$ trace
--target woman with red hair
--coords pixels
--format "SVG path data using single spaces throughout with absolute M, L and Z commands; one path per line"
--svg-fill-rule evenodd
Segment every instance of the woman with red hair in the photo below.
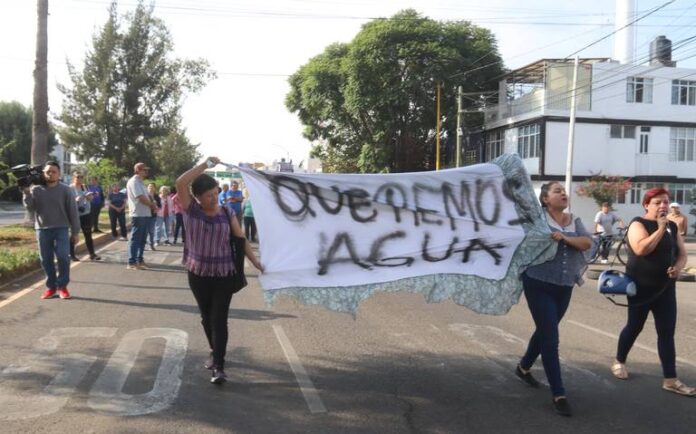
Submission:
M 653 188 L 645 193 L 642 203 L 645 210 L 645 214 L 632 220 L 628 230 L 628 243 L 629 251 L 626 272 L 634 281 L 637 287 L 637 295 L 628 298 L 628 315 L 627 322 L 619 337 L 616 358 L 611 368 L 613 375 L 622 380 L 628 379 L 628 374 L 625 364 L 629 351 L 642 330 L 649 313 L 652 312 L 658 337 L 657 348 L 663 371 L 662 389 L 686 396 L 696 396 L 696 388 L 687 386 L 677 378 L 675 363 L 676 357 L 674 339 L 677 311 L 675 282 L 686 262 L 686 256 L 684 242 L 675 224 L 667 219 L 670 200 L 668 191 L 662 188 Z

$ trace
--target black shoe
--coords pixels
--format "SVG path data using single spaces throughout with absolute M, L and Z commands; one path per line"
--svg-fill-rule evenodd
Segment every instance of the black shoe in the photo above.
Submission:
M 227 377 L 223 369 L 219 368 L 213 368 L 213 372 L 210 381 L 213 384 L 222 384 L 226 382 L 227 381 Z
M 75 256 L 71 256 L 70 259 L 71 257 L 71 261 L 75 262 L 79 262 L 80 260 L 79 258 Z
M 540 384 L 532 375 L 531 372 L 526 372 L 528 373 L 523 372 L 519 364 L 516 367 L 515 372 L 516 376 L 526 383 L 527 384 L 532 387 L 537 388 L 541 385 Z
M 90 258 L 92 261 L 101 261 L 102 259 L 101 257 L 95 254 L 96 255 L 91 255 Z
M 554 411 L 558 414 L 564 416 L 569 417 L 572 415 L 572 411 L 571 407 L 566 398 L 562 398 L 558 399 L 552 399 Z

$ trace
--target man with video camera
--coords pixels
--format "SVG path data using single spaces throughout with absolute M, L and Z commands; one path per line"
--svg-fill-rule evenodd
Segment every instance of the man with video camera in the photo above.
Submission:
M 42 267 L 46 277 L 46 289 L 40 298 L 45 299 L 54 297 L 57 293 L 63 299 L 71 298 L 68 289 L 70 266 L 70 240 L 77 242 L 79 238 L 80 225 L 76 203 L 70 187 L 60 182 L 61 172 L 59 164 L 54 161 L 48 161 L 44 166 L 43 171 L 44 183 L 40 184 L 36 183 L 32 186 L 23 188 L 23 202 L 27 209 L 35 213 L 35 225 Z M 54 263 L 54 256 L 58 262 L 58 271 L 57 275 Z

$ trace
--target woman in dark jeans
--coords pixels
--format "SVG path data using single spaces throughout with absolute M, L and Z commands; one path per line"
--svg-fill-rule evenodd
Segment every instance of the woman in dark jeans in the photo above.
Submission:
M 687 386 L 678 379 L 675 366 L 676 356 L 674 337 L 676 325 L 677 311 L 675 281 L 686 262 L 687 258 L 683 239 L 675 224 L 667 219 L 670 201 L 668 192 L 661 188 L 654 188 L 645 193 L 642 204 L 646 212 L 643 216 L 633 219 L 627 232 L 629 251 L 626 272 L 635 282 L 637 289 L 636 295 L 628 298 L 628 315 L 627 322 L 619 337 L 616 358 L 611 368 L 612 373 L 616 378 L 624 380 L 629 379 L 625 363 L 631 348 L 642 330 L 649 313 L 652 312 L 657 333 L 657 349 L 663 372 L 662 389 L 686 396 L 696 396 L 696 388 Z
M 92 234 L 92 230 L 93 222 L 91 212 L 91 199 L 92 193 L 87 190 L 83 183 L 83 175 L 78 172 L 74 172 L 71 186 L 77 205 L 81 229 L 85 239 L 85 242 L 91 261 L 101 261 L 101 257 L 96 254 L 93 243 Z M 71 237 L 70 248 L 70 256 L 73 261 L 79 261 L 75 251 L 75 244 Z
M 556 255 L 552 260 L 542 264 L 529 267 L 522 276 L 525 297 L 534 321 L 536 328 L 529 342 L 527 350 L 516 368 L 516 375 L 532 387 L 539 387 L 539 382 L 532 376 L 530 369 L 540 354 L 543 365 L 551 390 L 553 408 L 559 415 L 572 416 L 571 408 L 566 397 L 561 375 L 558 347 L 559 343 L 558 326 L 566 311 L 571 298 L 572 289 L 575 284 L 582 284 L 582 275 L 587 265 L 582 252 L 591 248 L 592 241 L 581 220 L 564 211 L 568 205 L 568 199 L 564 187 L 558 182 L 543 184 L 539 198 L 552 233 L 550 237 L 558 243 Z
M 183 209 L 186 234 L 183 262 L 188 271 L 188 281 L 201 313 L 202 323 L 211 351 L 211 359 L 204 366 L 212 371 L 211 383 L 220 384 L 226 381 L 224 366 L 228 336 L 227 321 L 232 295 L 233 275 L 235 271 L 229 239 L 230 231 L 240 238 L 244 236 L 235 216 L 228 217 L 218 204 L 218 188 L 215 179 L 203 173 L 209 160 L 214 165 L 219 163 L 219 159 L 211 156 L 209 159 L 184 173 L 177 180 L 176 184 L 178 199 Z M 245 243 L 245 255 L 258 270 L 263 271 L 262 267 L 252 250 L 249 243 Z

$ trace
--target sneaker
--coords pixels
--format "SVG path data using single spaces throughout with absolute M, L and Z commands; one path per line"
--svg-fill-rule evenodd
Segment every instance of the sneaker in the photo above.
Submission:
M 67 299 L 71 298 L 71 296 L 66 286 L 65 288 L 61 288 L 58 290 L 59 296 L 62 299 Z
M 79 258 L 75 256 L 71 256 L 70 259 L 71 257 L 71 261 L 76 262 L 80 262 L 80 259 Z
M 139 270 L 148 270 L 149 268 L 144 262 L 140 262 L 140 263 L 135 264 L 135 267 Z
M 516 376 L 531 387 L 538 388 L 541 384 L 532 376 L 531 371 L 526 372 L 523 372 L 519 364 L 516 367 L 515 372 Z
M 125 237 L 120 237 L 119 240 L 122 241 L 127 241 L 127 238 Z
M 566 398 L 563 397 L 558 399 L 552 399 L 554 411 L 558 414 L 563 416 L 570 417 L 572 414 L 572 410 Z
M 607 264 L 608 262 L 608 260 L 606 259 L 601 259 L 600 263 L 603 264 Z
M 156 251 L 155 245 L 154 244 L 150 244 L 150 247 L 152 251 Z
M 98 229 L 95 230 L 93 230 L 93 233 L 102 233 L 104 232 Z
M 48 299 L 53 298 L 56 294 L 56 289 L 52 288 L 48 288 L 42 293 L 41 298 L 42 299 Z
M 165 243 L 163 244 L 167 245 L 171 245 L 173 244 L 169 241 L 167 240 L 163 242 Z
M 137 270 L 139 269 L 137 265 L 138 264 L 128 264 L 127 267 L 128 270 Z
M 96 255 L 91 255 L 90 258 L 92 261 L 100 261 L 103 259 L 100 256 L 95 254 Z
M 227 377 L 223 369 L 219 368 L 213 368 L 212 376 L 211 377 L 210 382 L 213 384 L 222 384 L 226 382 L 227 381 Z

